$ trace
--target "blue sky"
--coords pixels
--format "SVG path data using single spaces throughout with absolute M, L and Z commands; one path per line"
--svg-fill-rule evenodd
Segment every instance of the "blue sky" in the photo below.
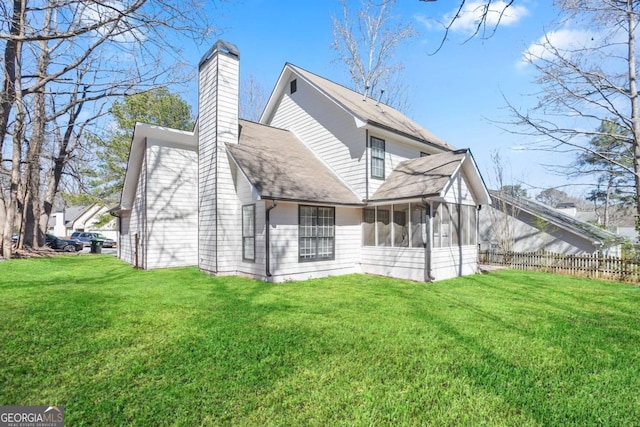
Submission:
M 531 186 L 530 197 L 546 187 L 567 185 L 566 178 L 551 173 L 542 165 L 569 163 L 573 157 L 523 149 L 531 145 L 532 140 L 502 130 L 494 121 L 503 122 L 509 120 L 505 99 L 524 109 L 535 104 L 536 99 L 526 95 L 540 90 L 532 82 L 536 76 L 531 69 L 522 65 L 522 53 L 551 29 L 551 24 L 557 14 L 550 0 L 519 0 L 492 37 L 484 39 L 477 37 L 468 41 L 470 20 L 460 20 L 442 49 L 433 55 L 428 54 L 438 46 L 444 34 L 437 22 L 445 19 L 458 5 L 458 1 L 444 0 L 425 2 L 414 0 L 398 0 L 394 12 L 401 19 L 412 24 L 419 34 L 397 51 L 397 60 L 404 65 L 404 78 L 409 87 L 410 117 L 454 146 L 471 148 L 487 184 L 492 188 L 496 185 L 490 153 L 497 150 L 506 162 L 506 180 Z M 211 14 L 219 29 L 217 36 L 237 45 L 240 51 L 241 81 L 253 76 L 269 95 L 285 62 L 289 62 L 348 86 L 349 80 L 343 65 L 335 61 L 335 53 L 330 47 L 332 40 L 331 16 L 341 13 L 338 0 L 304 1 L 237 0 L 229 3 L 217 3 Z M 210 46 L 193 46 L 187 59 L 196 66 L 200 57 Z M 587 191 L 586 187 L 571 186 L 560 189 L 578 197 Z M 193 88 L 183 95 L 194 108 L 197 104 Z M 359 0 L 350 0 L 356 6 Z

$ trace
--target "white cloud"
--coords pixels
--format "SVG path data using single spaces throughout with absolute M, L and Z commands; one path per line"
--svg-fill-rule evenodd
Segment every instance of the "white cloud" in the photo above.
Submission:
M 519 5 L 512 5 L 507 7 L 508 3 L 504 1 L 490 2 L 489 8 L 486 12 L 485 23 L 487 27 L 492 29 L 497 25 L 507 26 L 512 25 L 519 21 L 529 13 L 525 6 Z M 451 30 L 469 33 L 475 32 L 483 17 L 487 3 L 487 0 L 476 0 L 471 2 L 467 2 L 453 22 Z M 451 22 L 458 10 L 456 9 L 444 17 L 446 23 Z
M 551 49 L 561 52 L 566 51 L 575 51 L 579 49 L 590 48 L 594 47 L 595 43 L 594 41 L 600 38 L 597 33 L 588 30 L 574 29 L 561 29 L 554 31 L 550 31 L 533 43 L 522 53 L 522 57 L 519 65 L 523 66 L 529 63 L 542 59 L 550 59 L 553 55 Z

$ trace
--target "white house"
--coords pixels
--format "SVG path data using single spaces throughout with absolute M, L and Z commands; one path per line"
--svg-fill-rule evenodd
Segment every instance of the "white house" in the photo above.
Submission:
M 439 280 L 477 271 L 477 214 L 479 206 L 491 202 L 470 150 L 457 150 L 394 109 L 289 63 L 285 65 L 258 124 L 238 118 L 239 52 L 235 45 L 219 40 L 199 63 L 199 117 L 193 133 L 140 124 L 136 125 L 121 202 L 116 214 L 120 216 L 120 258 L 143 269 L 196 264 L 204 272 L 219 275 L 242 275 L 275 282 L 358 272 L 424 281 Z
M 198 196 L 197 191 L 197 138 L 194 133 L 137 123 L 135 127 L 120 204 L 117 210 L 119 218 L 119 233 L 118 251 L 119 257 L 139 268 L 150 269 L 181 266 L 197 265 Z
M 47 231 L 59 237 L 69 237 L 74 231 L 88 231 L 99 232 L 107 237 L 116 240 L 118 237 L 115 218 L 105 224 L 98 226 L 101 221 L 103 215 L 108 214 L 109 210 L 104 206 L 97 204 L 92 204 L 87 206 L 75 206 L 65 207 L 58 211 L 51 214 Z
M 566 213 L 529 199 L 521 197 L 516 198 L 497 191 L 491 191 L 492 204 L 482 208 L 480 215 L 480 249 L 507 249 L 499 246 L 508 246 L 508 250 L 514 252 L 539 252 L 543 251 L 571 255 L 591 254 L 598 253 L 610 256 L 621 256 L 622 237 L 600 227 L 580 220 Z

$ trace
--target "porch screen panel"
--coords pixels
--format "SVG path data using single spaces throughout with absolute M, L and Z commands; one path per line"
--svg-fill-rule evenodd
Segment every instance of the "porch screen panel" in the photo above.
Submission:
M 378 246 L 391 246 L 391 235 L 390 212 L 390 206 L 386 206 L 382 207 L 377 207 L 377 217 L 376 226 L 378 238 Z
M 424 238 L 426 230 L 426 225 L 425 221 L 426 217 L 426 212 L 425 207 L 417 204 L 411 204 L 411 246 L 415 248 L 421 248 L 425 247 L 425 243 Z
M 363 211 L 363 246 L 375 246 L 375 208 L 365 208 Z
M 476 233 L 477 223 L 476 210 L 475 206 L 468 206 L 468 213 L 469 225 L 468 230 L 469 230 L 467 243 L 470 245 L 476 245 Z
M 451 225 L 451 246 L 457 246 L 461 244 L 461 227 L 462 225 L 460 220 L 461 210 L 460 211 L 461 206 L 456 204 L 449 205 L 450 209 Z
M 409 205 L 406 204 L 393 205 L 393 246 L 398 247 L 409 247 Z
M 432 247 L 437 248 L 441 247 L 441 214 L 442 210 L 441 208 L 441 204 L 437 204 L 435 207 L 434 216 L 432 221 L 433 233 L 433 238 Z

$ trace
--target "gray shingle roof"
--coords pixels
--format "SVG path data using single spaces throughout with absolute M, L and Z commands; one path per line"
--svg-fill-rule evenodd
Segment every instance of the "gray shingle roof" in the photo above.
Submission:
M 467 154 L 467 150 L 459 150 L 454 152 L 447 152 L 409 160 L 401 162 L 392 172 L 371 198 L 371 202 L 407 199 L 440 195 L 450 181 L 451 177 L 458 169 Z
M 618 243 L 624 240 L 616 234 L 589 223 L 580 220 L 560 212 L 548 206 L 530 199 L 520 197 L 516 198 L 499 191 L 489 190 L 492 199 L 504 201 L 514 207 L 528 213 L 539 217 L 559 227 L 561 227 L 579 236 L 606 244 Z
M 389 106 L 382 103 L 378 104 L 375 100 L 370 98 L 363 102 L 363 95 L 345 87 L 291 64 L 287 64 L 293 71 L 303 77 L 352 114 L 371 125 L 377 126 L 438 147 L 447 150 L 453 150 L 454 148 L 423 127 L 411 120 L 403 114 Z
M 301 201 L 343 205 L 363 205 L 354 192 L 335 175 L 301 142 L 289 131 L 240 119 L 239 144 L 226 144 L 228 151 L 241 170 L 263 199 L 271 199 Z

